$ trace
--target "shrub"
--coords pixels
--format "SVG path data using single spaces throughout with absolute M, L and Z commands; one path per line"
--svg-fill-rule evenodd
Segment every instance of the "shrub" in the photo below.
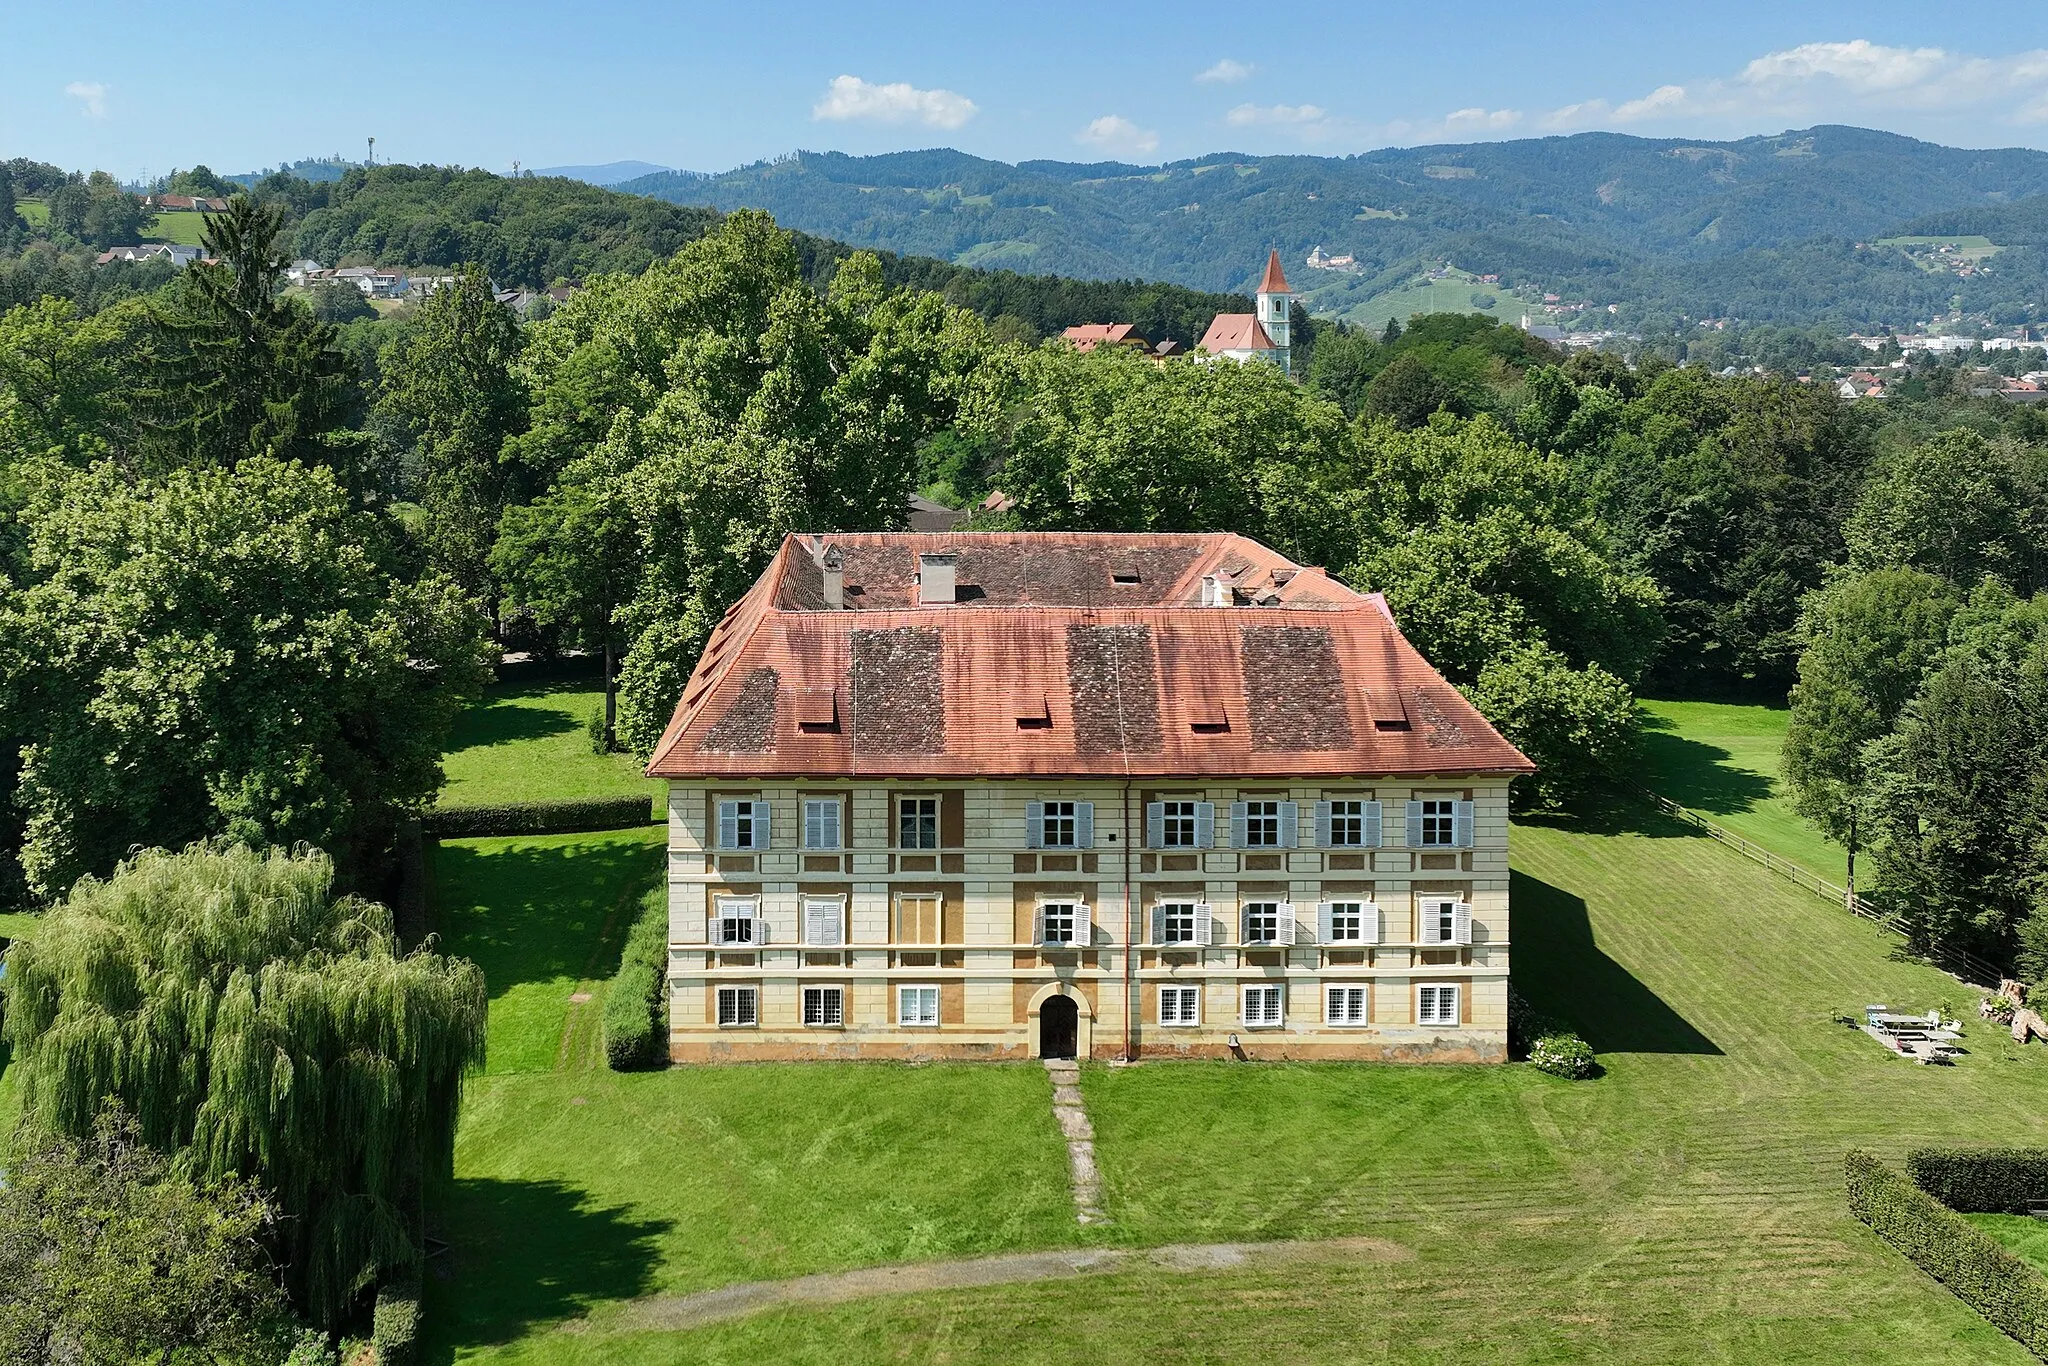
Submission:
M 2035 1201 L 2048 1201 L 2048 1149 L 1949 1149 L 1929 1148 L 1912 1151 L 1907 1158 L 1907 1173 L 1918 1187 L 1952 1211 L 1999 1213 L 2022 1210 Z
M 616 743 L 609 743 L 605 723 L 604 705 L 601 700 L 591 710 L 586 719 L 585 732 L 593 753 L 601 755 L 617 752 Z
M 577 832 L 618 829 L 647 824 L 654 819 L 651 800 L 645 795 L 435 808 L 423 818 L 423 832 L 439 838 L 453 838 Z
M 2011 1252 L 1991 1241 L 1956 1213 L 1866 1152 L 1852 1151 L 1845 1158 L 1849 1210 L 1930 1275 L 2037 1356 L 2048 1356 L 2048 1280 Z
M 372 1340 L 377 1366 L 415 1366 L 419 1355 L 418 1340 L 422 1322 L 419 1268 L 415 1266 L 394 1273 L 378 1290 L 373 1314 Z
M 668 959 L 668 906 L 665 886 L 648 892 L 623 950 L 621 963 L 607 994 L 602 1019 L 604 1049 L 609 1067 L 621 1071 L 654 1065 L 662 1060 L 667 1033 L 665 984 Z
M 1587 1042 L 1574 1032 L 1548 1034 L 1536 1040 L 1529 1053 L 1529 1061 L 1537 1069 L 1562 1078 L 1573 1080 L 1589 1079 L 1596 1075 L 1598 1067 L 1593 1050 Z

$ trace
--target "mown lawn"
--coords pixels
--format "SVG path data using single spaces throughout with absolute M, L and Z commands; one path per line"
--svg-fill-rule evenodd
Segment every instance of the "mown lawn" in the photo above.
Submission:
M 631 795 L 640 791 L 655 796 L 662 785 L 644 777 L 638 764 L 628 756 L 594 754 L 585 728 L 589 717 L 602 703 L 602 692 L 577 681 L 557 680 L 496 685 L 458 717 L 443 763 L 447 782 L 438 799 L 441 805 L 473 805 Z
M 156 215 L 146 229 L 145 240 L 181 245 L 200 246 L 205 216 L 198 212 L 173 212 Z
M 1983 1232 L 2044 1273 L 2048 1273 L 2048 1221 L 2025 1215 L 1987 1214 L 1970 1214 L 1963 1216 Z
M 0 939 L 24 938 L 29 936 L 39 917 L 35 914 L 16 912 L 0 913 Z
M 2048 1054 L 1975 1029 L 1956 1068 L 1918 1068 L 1834 1020 L 1874 1000 L 1909 1009 L 1967 1005 L 1974 993 L 1929 968 L 1893 960 L 1884 935 L 1677 824 L 1618 810 L 1596 825 L 1518 825 L 1514 831 L 1516 979 L 1541 1008 L 1572 1020 L 1601 1051 L 1605 1077 L 1573 1085 L 1525 1069 L 1177 1064 L 1083 1070 L 1114 1227 L 1088 1237 L 1135 1244 L 1371 1235 L 1401 1244 L 1410 1259 L 1176 1273 L 1141 1267 L 1074 1280 L 786 1309 L 685 1333 L 610 1331 L 611 1302 L 640 1295 L 856 1264 L 1075 1242 L 1041 1073 L 1016 1067 L 767 1066 L 616 1076 L 597 1071 L 488 1076 L 473 1088 L 459 1145 L 460 1189 L 447 1222 L 455 1273 L 431 1292 L 437 1343 L 460 1359 L 568 1362 L 1181 1361 L 2022 1363 L 2032 1359 L 1846 1215 L 1839 1168 L 1844 1149 L 1865 1146 L 1894 1161 L 1922 1143 L 2048 1143 Z
M 1677 801 L 1777 854 L 1839 884 L 1846 876 L 1846 854 L 1795 813 L 1783 783 L 1781 753 L 1790 711 L 1782 707 L 1685 701 L 1646 701 L 1641 704 L 1648 717 L 1642 743 L 1643 783 L 1667 798 Z

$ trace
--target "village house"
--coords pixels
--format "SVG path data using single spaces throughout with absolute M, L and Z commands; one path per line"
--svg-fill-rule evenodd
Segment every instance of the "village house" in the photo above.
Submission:
M 221 213 L 226 212 L 229 206 L 227 199 L 215 197 L 197 197 L 167 193 L 147 196 L 142 203 L 145 209 L 154 212 L 188 212 Z
M 1249 314 L 1217 314 L 1197 346 L 1198 353 L 1243 362 L 1262 355 L 1291 375 L 1291 316 L 1292 292 L 1284 276 L 1277 251 L 1271 251 L 1256 296 L 1256 312 Z
M 1063 332 L 1064 338 L 1073 345 L 1076 351 L 1084 354 L 1093 350 L 1099 345 L 1127 346 L 1143 351 L 1150 349 L 1150 342 L 1129 323 L 1105 324 L 1090 323 L 1067 327 Z
M 1533 768 L 1403 637 L 1385 603 L 1235 534 L 849 533 L 786 539 L 761 578 L 715 627 L 647 771 L 668 782 L 670 1055 L 679 1062 L 838 1058 L 1208 1057 L 1500 1061 L 1507 1050 L 1509 782 Z
M 95 264 L 102 266 L 119 262 L 136 263 L 159 259 L 166 260 L 181 270 L 201 258 L 201 248 L 197 246 L 161 243 L 114 246 L 95 256 Z

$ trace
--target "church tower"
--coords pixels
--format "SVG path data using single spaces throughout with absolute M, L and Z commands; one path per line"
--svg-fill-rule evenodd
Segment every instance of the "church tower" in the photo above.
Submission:
M 1273 358 L 1285 374 L 1291 375 L 1291 327 L 1290 316 L 1292 293 L 1284 276 L 1277 250 L 1269 251 L 1269 258 L 1257 292 L 1257 319 L 1274 346 Z

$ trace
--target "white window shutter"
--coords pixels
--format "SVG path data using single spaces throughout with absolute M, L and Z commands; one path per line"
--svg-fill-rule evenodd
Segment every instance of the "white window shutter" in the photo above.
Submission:
M 1195 813 L 1196 846 L 1202 848 L 1212 847 L 1214 842 L 1214 819 L 1215 803 L 1206 801 L 1196 803 Z
M 1328 801 L 1320 801 L 1315 804 L 1314 815 L 1314 838 L 1316 846 L 1320 848 L 1327 848 L 1331 846 L 1332 838 L 1333 804 Z
M 1213 909 L 1210 903 L 1197 903 L 1194 908 L 1194 920 L 1195 944 L 1199 946 L 1210 946 L 1213 941 Z
M 1317 937 L 1319 942 L 1327 944 L 1333 942 L 1333 904 L 1326 901 L 1318 904 L 1318 924 Z
M 1164 846 L 1164 802 L 1153 802 L 1146 805 L 1146 847 L 1155 850 Z
M 1382 803 L 1376 800 L 1364 803 L 1364 843 L 1367 848 L 1377 848 L 1383 845 L 1383 836 Z
M 737 848 L 739 817 L 739 802 L 718 802 L 717 811 L 716 847 L 721 850 L 729 850 Z
M 1412 849 L 1422 847 L 1422 801 L 1412 800 L 1407 803 L 1406 822 L 1406 846 Z
M 1092 944 L 1092 908 L 1087 904 L 1083 903 L 1074 906 L 1074 944 L 1085 947 Z
M 1474 803 L 1470 801 L 1458 801 L 1454 807 L 1454 844 L 1460 848 L 1469 848 L 1473 846 L 1474 828 Z
M 768 942 L 768 922 L 766 918 L 760 915 L 757 907 L 754 912 L 753 921 L 753 941 L 756 946 L 765 946 Z
M 1452 942 L 1461 946 L 1469 946 L 1471 942 L 1471 920 L 1472 906 L 1468 903 L 1460 901 L 1453 905 L 1453 921 Z
M 1093 802 L 1075 802 L 1075 844 L 1078 849 L 1093 849 L 1094 828 L 1093 823 Z
M 1361 936 L 1364 943 L 1370 945 L 1378 944 L 1381 940 L 1381 932 L 1382 916 L 1380 907 L 1373 901 L 1364 902 L 1361 908 Z
M 1248 806 L 1246 802 L 1238 801 L 1231 804 L 1231 835 L 1232 847 L 1239 849 L 1245 848 L 1248 842 Z
M 1039 906 L 1034 912 L 1032 939 L 1033 944 L 1043 944 L 1045 940 L 1045 915 L 1043 906 Z
M 1026 847 L 1032 849 L 1043 849 L 1043 822 L 1044 804 L 1038 801 L 1026 802 Z
M 1292 946 L 1296 939 L 1296 926 L 1294 916 L 1295 907 L 1290 903 L 1284 902 L 1277 906 L 1277 940 L 1280 944 Z
M 1279 846 L 1283 848 L 1296 848 L 1297 838 L 1297 803 L 1290 801 L 1278 802 Z
M 845 938 L 843 930 L 844 904 L 835 898 L 811 898 L 805 902 L 806 917 L 805 936 L 808 943 L 823 946 L 838 946 L 843 944 Z

